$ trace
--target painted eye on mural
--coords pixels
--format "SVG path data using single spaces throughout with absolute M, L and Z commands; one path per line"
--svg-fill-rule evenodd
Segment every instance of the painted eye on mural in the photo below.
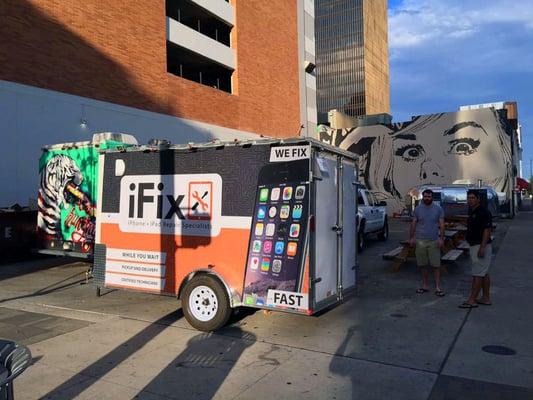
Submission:
M 448 151 L 449 154 L 466 155 L 470 155 L 476 152 L 479 145 L 480 141 L 475 139 L 469 138 L 463 138 L 459 139 L 453 140 L 449 142 L 450 147 Z
M 399 148 L 395 151 L 395 155 L 400 156 L 406 161 L 408 162 L 412 162 L 416 160 L 421 157 L 424 153 L 424 148 L 420 145 L 407 145 Z

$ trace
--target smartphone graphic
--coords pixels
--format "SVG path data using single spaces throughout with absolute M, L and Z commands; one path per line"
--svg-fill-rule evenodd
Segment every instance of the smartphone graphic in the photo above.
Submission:
M 249 305 L 266 305 L 266 298 L 269 289 L 299 292 L 302 284 L 305 243 L 307 236 L 309 205 L 309 160 L 298 160 L 300 161 L 273 163 L 267 165 L 260 171 L 254 207 L 251 233 L 249 241 L 243 303 Z

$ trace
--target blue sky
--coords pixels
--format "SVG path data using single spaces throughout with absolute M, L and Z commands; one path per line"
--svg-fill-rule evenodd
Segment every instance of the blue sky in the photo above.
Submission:
M 522 126 L 523 144 L 523 176 L 530 177 L 529 160 L 533 158 L 533 0 L 389 0 L 389 44 L 391 91 L 391 113 L 395 122 L 410 120 L 411 116 L 446 111 L 455 111 L 462 105 L 514 100 L 518 102 L 519 120 Z

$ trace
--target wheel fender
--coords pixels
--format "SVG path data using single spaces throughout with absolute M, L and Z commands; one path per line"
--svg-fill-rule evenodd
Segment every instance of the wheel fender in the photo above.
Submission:
M 184 288 L 189 281 L 193 278 L 198 275 L 208 275 L 212 276 L 218 280 L 224 287 L 228 296 L 230 303 L 230 307 L 234 308 L 241 304 L 241 300 L 239 294 L 234 290 L 232 290 L 222 277 L 222 276 L 211 269 L 204 268 L 191 271 L 182 281 L 180 285 L 177 297 L 180 299 Z

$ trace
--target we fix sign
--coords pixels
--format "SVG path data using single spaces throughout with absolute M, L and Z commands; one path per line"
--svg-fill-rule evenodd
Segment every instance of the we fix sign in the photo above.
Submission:
M 302 146 L 286 146 L 272 147 L 270 154 L 270 162 L 278 162 L 293 161 L 303 159 L 310 159 L 311 145 L 304 145 Z

